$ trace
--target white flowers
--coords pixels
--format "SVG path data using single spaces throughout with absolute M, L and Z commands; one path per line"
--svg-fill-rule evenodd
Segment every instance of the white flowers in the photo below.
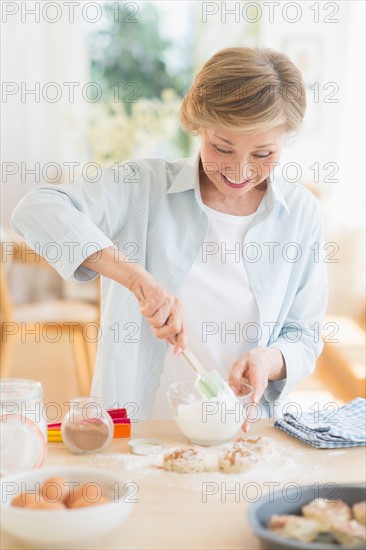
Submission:
M 122 102 L 96 103 L 91 106 L 93 115 L 90 120 L 89 142 L 93 159 L 102 166 L 109 166 L 115 162 L 119 162 L 134 157 L 169 156 L 173 157 L 183 156 L 177 141 L 179 134 L 179 111 L 181 100 L 173 89 L 165 89 L 162 93 L 162 99 L 156 98 L 151 99 L 141 98 L 135 103 L 131 103 L 131 115 L 126 110 L 126 105 Z

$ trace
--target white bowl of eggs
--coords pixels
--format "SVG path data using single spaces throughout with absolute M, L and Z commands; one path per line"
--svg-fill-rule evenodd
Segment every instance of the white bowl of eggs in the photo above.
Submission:
M 51 467 L 6 476 L 0 482 L 0 492 L 1 498 L 0 507 L 3 529 L 15 537 L 41 548 L 70 548 L 83 547 L 101 538 L 121 524 L 129 515 L 135 500 L 134 495 L 136 491 L 135 484 L 126 481 L 113 474 L 90 468 L 65 468 Z

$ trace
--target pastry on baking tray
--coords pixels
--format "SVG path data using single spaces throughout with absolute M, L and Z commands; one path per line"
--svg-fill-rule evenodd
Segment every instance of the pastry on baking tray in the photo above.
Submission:
M 364 525 L 366 525 L 366 501 L 362 501 L 353 505 L 352 508 L 353 516 L 355 520 Z
M 318 534 L 318 524 L 316 521 L 296 515 L 273 515 L 270 520 L 267 527 L 275 534 L 298 540 L 304 542 L 311 542 L 315 540 Z
M 179 473 L 196 473 L 204 471 L 205 465 L 204 457 L 202 453 L 192 448 L 179 448 L 165 454 L 163 458 L 163 466 L 164 470 Z
M 346 522 L 335 522 L 331 527 L 330 532 L 335 541 L 347 548 L 366 548 L 366 527 L 355 520 L 351 520 Z
M 262 454 L 267 454 L 271 452 L 272 448 L 272 440 L 269 438 L 261 436 L 257 437 L 241 437 L 237 438 L 234 442 L 234 447 L 242 447 L 246 449 L 255 453 Z
M 347 504 L 340 500 L 334 500 L 332 501 L 320 498 L 315 500 L 302 507 L 302 512 L 305 517 L 309 519 L 312 519 L 318 522 L 319 532 L 329 532 L 332 523 L 342 523 L 351 519 L 351 509 Z
M 257 460 L 255 456 L 252 452 L 244 448 L 239 446 L 237 447 L 233 446 L 228 449 L 220 454 L 218 458 L 218 466 L 220 471 L 227 473 L 243 473 L 249 470 L 252 466 L 256 464 Z

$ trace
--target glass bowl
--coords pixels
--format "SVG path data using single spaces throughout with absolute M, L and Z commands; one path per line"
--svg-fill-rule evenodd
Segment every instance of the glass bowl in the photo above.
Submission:
M 252 386 L 243 382 L 234 395 L 228 386 L 227 391 L 220 392 L 218 397 L 210 399 L 204 398 L 195 387 L 195 381 L 185 381 L 171 384 L 167 391 L 167 395 L 174 419 L 183 435 L 193 443 L 206 446 L 223 444 L 235 438 L 240 432 L 247 415 L 250 398 L 253 392 Z

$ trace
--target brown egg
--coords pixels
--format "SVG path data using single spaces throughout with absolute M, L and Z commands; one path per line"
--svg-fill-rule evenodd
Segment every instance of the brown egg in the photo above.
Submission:
M 55 510 L 62 509 L 66 509 L 65 505 L 60 501 L 56 502 L 50 502 L 44 499 L 42 496 L 38 495 L 38 498 L 32 502 L 28 503 L 26 507 L 27 508 L 34 509 Z
M 11 503 L 13 506 L 22 507 L 29 507 L 31 503 L 35 502 L 38 498 L 39 500 L 39 495 L 34 493 L 20 492 L 12 499 Z
M 98 484 L 94 482 L 90 482 L 90 483 L 78 485 L 79 486 L 72 486 L 69 494 L 66 500 L 66 505 L 71 508 L 74 504 L 74 503 L 80 499 L 84 499 L 88 505 L 98 504 L 98 502 L 105 494 L 103 488 Z
M 71 503 L 69 504 L 69 508 L 72 509 L 87 507 L 105 504 L 111 502 L 111 499 L 105 495 L 101 495 L 96 501 L 91 501 L 86 499 L 82 496 L 77 499 Z
M 50 477 L 44 481 L 41 487 L 40 492 L 41 496 L 48 502 L 56 502 L 60 501 L 65 503 L 69 497 L 70 489 L 67 480 L 61 477 Z

